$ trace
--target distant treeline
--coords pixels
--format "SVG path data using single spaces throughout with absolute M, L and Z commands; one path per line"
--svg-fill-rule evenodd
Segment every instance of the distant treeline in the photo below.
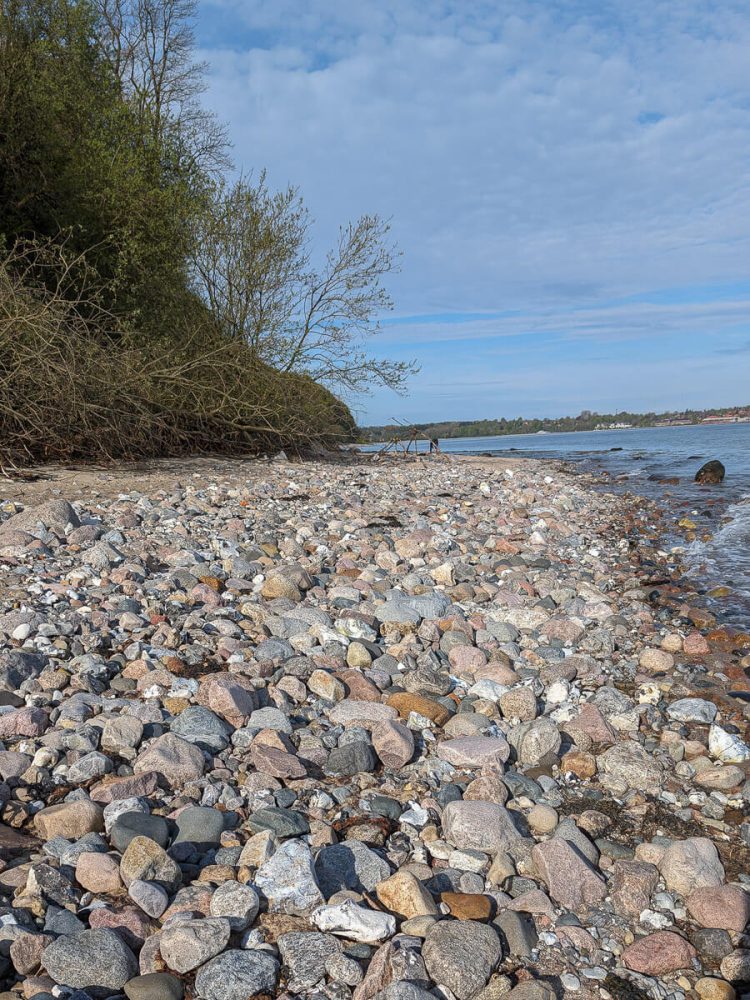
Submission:
M 358 429 L 358 440 L 363 443 L 388 441 L 394 437 L 407 438 L 414 430 L 422 439 L 479 437 L 534 433 L 541 431 L 557 432 L 589 431 L 623 423 L 635 427 L 650 427 L 658 424 L 698 423 L 706 417 L 731 415 L 740 411 L 750 416 L 750 407 L 734 408 L 721 409 L 672 411 L 657 413 L 652 412 L 639 414 L 626 411 L 610 414 L 601 414 L 585 410 L 580 415 L 557 418 L 505 418 L 470 421 L 447 421 L 411 424 L 404 428 L 391 425 L 362 427 Z
M 400 388 L 412 366 L 370 358 L 362 344 L 377 328 L 376 317 L 391 303 L 381 283 L 398 261 L 385 223 L 371 215 L 343 227 L 329 254 L 312 254 L 311 221 L 296 189 L 272 191 L 263 172 L 226 181 L 230 165 L 225 130 L 200 103 L 205 68 L 194 60 L 193 27 L 198 0 L 0 0 L 0 466 L 41 460 L 92 459 L 188 453 L 199 450 L 267 450 L 352 439 L 355 421 L 339 396 L 375 383 Z

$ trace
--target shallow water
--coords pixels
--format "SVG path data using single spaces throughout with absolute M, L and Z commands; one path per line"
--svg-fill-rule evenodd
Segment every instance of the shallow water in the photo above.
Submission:
M 722 621 L 744 627 L 750 626 L 750 424 L 732 424 L 564 433 L 473 438 L 441 439 L 440 446 L 445 453 L 486 454 L 550 459 L 576 463 L 582 470 L 605 477 L 608 490 L 638 494 L 660 501 L 675 522 L 687 516 L 697 524 L 699 537 L 710 532 L 711 540 L 686 543 L 684 559 L 690 575 L 707 588 L 729 586 L 734 594 L 718 608 Z M 727 467 L 723 484 L 700 486 L 693 479 L 702 463 L 717 458 Z M 678 478 L 679 482 L 670 484 L 658 480 Z M 429 449 L 426 441 L 420 443 L 420 452 Z M 676 536 L 670 540 L 677 544 L 681 539 Z

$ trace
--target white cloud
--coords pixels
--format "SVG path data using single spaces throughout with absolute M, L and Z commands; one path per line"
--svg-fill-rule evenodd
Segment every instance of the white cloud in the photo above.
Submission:
M 603 302 L 659 289 L 736 283 L 747 279 L 750 244 L 750 60 L 750 10 L 744 3 L 695 0 L 569 0 L 555 4 L 534 0 L 506 3 L 466 0 L 203 0 L 204 6 L 236 21 L 239 37 L 249 41 L 203 52 L 213 68 L 208 101 L 230 124 L 237 162 L 247 168 L 267 166 L 271 182 L 299 184 L 327 242 L 339 223 L 369 210 L 392 218 L 395 235 L 404 252 L 403 270 L 391 286 L 400 313 L 522 310 L 535 322 L 485 322 L 483 337 L 528 329 L 571 329 L 592 336 L 651 336 L 668 324 L 670 330 L 706 328 L 713 337 L 740 324 L 747 302 L 661 308 L 631 307 L 604 315 Z M 461 330 L 427 325 L 418 338 L 461 336 Z M 415 337 L 416 329 L 397 327 L 386 335 Z

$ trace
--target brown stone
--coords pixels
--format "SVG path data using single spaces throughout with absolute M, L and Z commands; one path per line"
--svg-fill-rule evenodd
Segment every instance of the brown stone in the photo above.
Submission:
M 446 891 L 441 893 L 441 902 L 447 905 L 452 916 L 460 920 L 468 920 L 485 921 L 490 919 L 492 915 L 492 901 L 487 895 Z
M 257 707 L 257 697 L 253 689 L 247 687 L 238 676 L 230 673 L 210 674 L 203 678 L 196 699 L 198 703 L 207 707 L 219 715 L 236 728 L 243 726 L 251 712 Z
M 307 771 L 302 761 L 293 754 L 277 748 L 254 743 L 250 755 L 254 767 L 260 772 L 268 774 L 278 778 L 291 779 L 303 778 L 307 775 Z
M 89 916 L 89 923 L 92 928 L 110 928 L 120 935 L 128 946 L 136 952 L 142 947 L 153 930 L 151 922 L 141 910 L 133 906 L 127 906 L 116 911 L 103 907 L 98 907 L 92 910 Z
M 78 860 L 75 871 L 76 881 L 84 888 L 94 893 L 109 894 L 118 892 L 122 887 L 122 882 L 120 877 L 118 860 L 109 854 L 88 852 L 81 855 Z
M 171 787 L 179 787 L 202 776 L 204 769 L 204 758 L 200 749 L 175 734 L 168 732 L 158 738 L 145 750 L 139 755 L 134 764 L 134 772 L 139 773 L 155 770 Z
M 561 759 L 561 770 L 565 773 L 571 773 L 582 779 L 588 779 L 593 777 L 597 772 L 597 766 L 596 759 L 594 755 L 586 751 L 574 749 L 567 752 Z
M 134 797 L 149 797 L 155 793 L 158 787 L 158 775 L 153 771 L 149 771 L 138 774 L 120 777 L 108 775 L 90 789 L 90 797 L 97 802 L 107 804 L 113 801 Z
M 444 725 L 450 717 L 450 713 L 446 707 L 430 698 L 407 692 L 402 692 L 390 696 L 386 703 L 397 710 L 402 720 L 408 720 L 410 713 L 415 712 L 426 717 L 439 726 Z
M 104 828 L 103 809 L 95 803 L 85 800 L 65 802 L 42 809 L 34 817 L 35 826 L 41 837 L 48 841 L 59 836 L 71 840 L 77 840 L 88 832 L 101 832 Z
M 24 933 L 15 938 L 10 945 L 10 957 L 14 968 L 19 975 L 29 975 L 38 970 L 40 966 L 42 952 L 54 939 L 51 935 Z
M 591 745 L 612 745 L 618 741 L 618 736 L 616 731 L 604 717 L 598 707 L 591 703 L 586 703 L 582 707 L 577 717 L 565 724 L 564 728 L 584 751 L 590 749 Z
M 381 692 L 377 686 L 368 678 L 356 670 L 344 670 L 337 673 L 336 675 L 343 683 L 347 689 L 347 697 L 354 700 L 365 701 L 380 702 L 381 698 Z
M 416 916 L 429 915 L 437 915 L 439 911 L 435 902 L 430 893 L 414 875 L 405 871 L 399 871 L 376 886 L 376 894 L 379 900 L 387 909 L 401 917 L 408 919 Z
M 263 913 L 259 919 L 259 924 L 264 933 L 265 939 L 268 943 L 275 944 L 282 935 L 289 933 L 314 931 L 315 929 L 306 918 L 293 915 L 277 913 Z
M 499 735 L 495 737 L 475 736 L 465 736 L 441 742 L 438 746 L 438 757 L 457 767 L 464 767 L 469 768 L 478 767 L 501 768 L 510 755 L 510 748 L 505 738 Z

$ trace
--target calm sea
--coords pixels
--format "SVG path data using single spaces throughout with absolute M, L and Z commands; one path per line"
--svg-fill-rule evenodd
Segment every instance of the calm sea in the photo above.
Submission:
M 610 490 L 641 494 L 660 501 L 674 521 L 688 516 L 698 524 L 700 535 L 711 532 L 710 541 L 685 543 L 688 569 L 705 590 L 719 586 L 732 588 L 732 597 L 717 603 L 714 609 L 723 622 L 748 627 L 750 623 L 750 424 L 655 428 L 474 438 L 440 439 L 441 450 L 448 453 L 485 454 L 554 459 L 574 463 L 583 471 L 600 475 Z M 722 485 L 700 486 L 694 483 L 695 473 L 705 461 L 718 458 L 726 467 L 726 477 Z M 680 479 L 678 484 L 660 484 L 661 478 Z M 676 535 L 668 541 L 676 545 L 682 540 Z M 428 450 L 427 441 L 420 443 L 420 450 Z

